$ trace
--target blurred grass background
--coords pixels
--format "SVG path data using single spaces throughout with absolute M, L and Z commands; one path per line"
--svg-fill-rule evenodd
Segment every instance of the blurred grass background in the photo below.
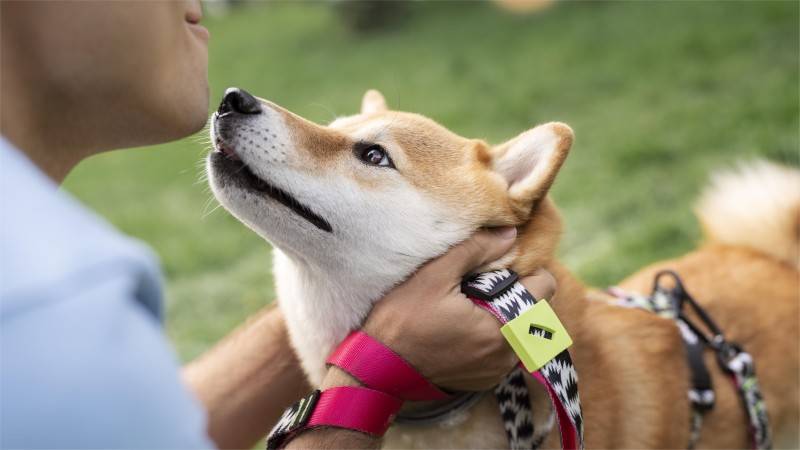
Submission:
M 648 262 L 681 254 L 696 245 L 701 236 L 690 207 L 712 168 L 729 167 L 737 161 L 761 156 L 796 166 L 800 160 L 798 136 L 798 2 L 697 2 L 566 2 L 533 15 L 514 15 L 487 3 L 440 2 L 406 4 L 397 15 L 366 30 L 342 20 L 342 7 L 324 3 L 280 2 L 247 4 L 205 21 L 211 32 L 210 71 L 212 110 L 227 86 L 240 86 L 320 123 L 355 112 L 365 89 L 381 88 L 393 108 L 427 114 L 461 135 L 501 142 L 541 121 L 561 120 L 572 125 L 578 139 L 552 193 L 564 214 L 567 227 L 560 251 L 564 262 L 586 281 L 601 286 L 613 283 Z M 140 150 L 99 155 L 80 165 L 67 180 L 65 188 L 126 232 L 147 241 L 161 256 L 167 280 L 168 330 L 183 360 L 197 355 L 274 297 L 268 246 L 214 203 L 199 173 L 207 147 L 202 136 Z

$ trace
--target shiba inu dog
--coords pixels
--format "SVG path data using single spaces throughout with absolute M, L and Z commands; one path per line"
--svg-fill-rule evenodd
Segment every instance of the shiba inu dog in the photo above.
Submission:
M 565 123 L 541 124 L 499 145 L 461 137 L 422 115 L 389 110 L 379 92 L 367 91 L 359 114 L 337 119 L 326 127 L 312 123 L 276 105 L 231 88 L 212 120 L 211 133 L 215 148 L 206 161 L 213 193 L 232 214 L 275 246 L 274 276 L 292 341 L 311 383 L 319 384 L 325 372 L 325 359 L 333 347 L 362 322 L 375 301 L 420 266 L 482 227 L 512 225 L 519 229 L 516 247 L 488 268 L 510 267 L 524 276 L 543 266 L 555 275 L 559 288 L 551 304 L 574 339 L 571 352 L 580 376 L 580 394 L 584 410 L 586 447 L 594 448 L 684 448 L 689 440 L 688 370 L 679 331 L 673 322 L 646 312 L 617 307 L 587 289 L 554 258 L 562 223 L 548 192 L 573 143 L 573 132 Z M 800 171 L 760 162 L 735 174 L 720 175 L 699 203 L 698 211 L 708 243 L 679 259 L 654 264 L 621 283 L 622 288 L 649 293 L 655 271 L 666 268 L 678 271 L 696 298 L 712 313 L 731 339 L 742 344 L 755 358 L 777 447 L 798 447 L 800 347 L 798 284 L 800 280 Z M 457 420 L 430 426 L 392 426 L 383 445 L 396 448 L 504 448 L 508 445 L 494 397 L 486 396 Z M 717 407 L 707 415 L 698 447 L 717 448 L 749 448 L 746 418 L 737 393 L 708 353 L 708 363 L 717 391 Z M 549 432 L 543 446 L 559 446 L 546 392 L 538 385 L 530 382 L 535 429 Z

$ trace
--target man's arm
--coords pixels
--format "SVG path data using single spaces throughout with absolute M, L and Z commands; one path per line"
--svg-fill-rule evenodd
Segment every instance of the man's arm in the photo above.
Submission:
M 356 431 L 337 428 L 315 428 L 301 433 L 287 444 L 286 450 L 303 449 L 376 449 L 380 447 L 381 439 Z M 322 383 L 321 390 L 339 386 L 362 386 L 358 381 L 345 372 L 335 367 L 331 367 Z
M 271 429 L 285 409 L 312 390 L 291 347 L 282 314 L 276 306 L 268 306 L 258 313 L 209 351 L 186 366 L 183 371 L 184 378 L 200 399 L 208 411 L 208 432 L 219 448 L 250 448 Z M 378 448 L 381 440 L 362 433 L 348 430 L 329 428 L 303 433 L 291 442 L 288 448 L 340 448 L 363 449 Z M 359 382 L 336 367 L 331 367 L 323 382 L 322 389 L 338 386 L 360 386 Z
M 515 235 L 481 231 L 422 268 L 408 280 L 396 287 L 376 304 L 366 321 L 364 330 L 401 355 L 431 381 L 440 386 L 455 390 L 489 390 L 516 364 L 517 359 L 501 334 L 496 319 L 469 301 L 460 291 L 461 276 L 503 256 L 513 244 Z M 277 308 L 269 307 L 247 322 L 207 353 L 184 368 L 184 378 L 208 410 L 210 436 L 220 448 L 250 448 L 270 430 L 285 409 L 311 390 L 291 347 L 283 317 Z M 375 448 L 381 441 L 357 432 L 332 428 L 309 430 L 288 444 L 290 448 Z M 555 280 L 546 270 L 522 279 L 524 285 L 539 298 L 550 298 L 555 290 Z M 322 387 L 348 385 L 357 381 L 337 369 L 331 369 Z
M 265 435 L 287 407 L 311 390 L 289 341 L 287 329 L 280 310 L 274 305 L 265 308 L 229 335 L 213 348 L 186 366 L 183 371 L 184 378 L 208 411 L 208 434 L 220 448 L 250 448 Z

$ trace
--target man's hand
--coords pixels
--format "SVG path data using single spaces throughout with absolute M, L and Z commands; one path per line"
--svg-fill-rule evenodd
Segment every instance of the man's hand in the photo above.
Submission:
M 407 360 L 434 384 L 450 390 L 486 390 L 497 384 L 503 376 L 513 369 L 518 360 L 500 332 L 500 324 L 492 315 L 475 305 L 459 291 L 462 277 L 477 268 L 501 257 L 512 247 L 516 236 L 515 227 L 481 231 L 423 267 L 409 279 L 394 289 L 375 305 L 364 326 L 364 331 L 384 343 Z M 521 281 L 537 298 L 551 298 L 555 290 L 555 281 L 548 272 L 541 270 Z

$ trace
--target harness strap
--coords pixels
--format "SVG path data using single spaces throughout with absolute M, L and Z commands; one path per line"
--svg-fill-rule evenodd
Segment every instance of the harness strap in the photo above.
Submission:
M 746 352 L 737 344 L 727 340 L 721 330 L 711 317 L 695 300 L 684 287 L 679 275 L 673 271 L 665 270 L 656 274 L 653 291 L 649 297 L 629 293 L 617 288 L 610 288 L 609 293 L 619 299 L 618 305 L 622 306 L 642 308 L 675 321 L 681 332 L 687 352 L 687 361 L 692 374 L 692 386 L 689 392 L 689 396 L 693 410 L 689 448 L 693 448 L 699 438 L 703 415 L 714 406 L 714 394 L 710 376 L 703 360 L 703 353 L 706 348 L 710 348 L 716 352 L 719 366 L 729 374 L 739 394 L 748 418 L 748 425 L 752 448 L 759 450 L 771 448 L 771 434 L 766 408 L 756 375 L 752 356 Z M 708 333 L 704 333 L 700 325 L 689 319 L 684 310 L 685 303 L 693 310 Z M 669 288 L 661 287 L 660 280 L 665 277 L 672 277 L 675 287 Z
M 659 282 L 662 277 L 672 277 L 675 287 L 668 291 L 675 300 L 680 319 L 702 340 L 705 345 L 716 352 L 718 362 L 721 368 L 730 374 L 739 394 L 748 419 L 749 431 L 753 448 L 759 450 L 772 448 L 771 434 L 769 422 L 759 383 L 756 377 L 755 368 L 752 356 L 743 350 L 741 346 L 726 339 L 722 331 L 709 315 L 686 290 L 681 279 L 675 271 L 666 270 L 657 273 L 654 283 L 656 290 L 662 290 Z M 684 310 L 683 304 L 689 305 L 699 318 L 702 325 L 697 324 L 688 318 Z M 702 326 L 710 333 L 703 333 Z
M 730 375 L 740 394 L 743 405 L 748 417 L 748 423 L 753 449 L 768 449 L 772 448 L 771 435 L 768 416 L 758 380 L 756 376 L 754 364 L 752 356 L 743 350 L 738 345 L 730 343 L 730 348 L 718 353 L 718 359 L 721 365 Z
M 563 449 L 583 449 L 583 422 L 577 383 L 577 373 L 567 350 L 563 350 L 538 370 L 531 372 L 534 378 L 546 388 L 556 413 Z M 502 269 L 473 276 L 462 283 L 462 291 L 477 305 L 492 313 L 500 322 L 506 324 L 533 308 L 537 301 L 518 280 L 517 274 L 507 269 Z M 539 447 L 547 434 L 548 429 L 543 433 L 535 433 L 529 395 L 523 374 L 526 369 L 522 363 L 496 387 L 495 392 L 511 449 L 533 449 Z M 531 334 L 538 333 L 546 339 L 552 339 L 552 331 L 545 329 L 538 329 L 532 325 L 530 330 Z
M 680 319 L 676 304 L 667 291 L 656 288 L 650 296 L 627 292 L 616 287 L 607 289 L 610 294 L 618 299 L 617 305 L 622 307 L 642 309 L 654 313 L 661 317 L 674 321 L 679 328 L 686 352 L 687 361 L 690 372 L 690 385 L 687 396 L 691 404 L 690 431 L 690 436 L 687 448 L 693 450 L 700 437 L 705 413 L 713 409 L 715 402 L 715 395 L 710 375 L 703 357 L 705 346 L 693 329 Z

